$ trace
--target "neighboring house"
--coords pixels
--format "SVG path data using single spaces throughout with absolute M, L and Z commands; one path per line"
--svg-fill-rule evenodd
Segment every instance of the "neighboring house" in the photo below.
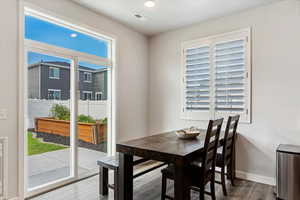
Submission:
M 70 64 L 66 62 L 45 62 L 41 61 L 41 62 L 29 65 L 28 70 L 28 97 L 36 99 L 47 99 L 66 100 L 70 99 Z M 80 100 L 107 100 L 107 69 L 100 69 L 100 70 L 82 66 L 79 66 L 79 71 L 78 75 L 80 96 Z

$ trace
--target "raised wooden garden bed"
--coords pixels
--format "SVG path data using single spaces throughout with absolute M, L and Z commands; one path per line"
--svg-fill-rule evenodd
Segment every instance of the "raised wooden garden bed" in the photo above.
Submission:
M 106 141 L 107 133 L 107 126 L 106 124 L 94 123 L 86 123 L 78 122 L 78 129 L 77 127 L 78 135 L 78 139 L 82 140 L 82 141 L 94 144 L 99 144 L 105 141 Z M 36 118 L 35 121 L 35 132 L 38 132 L 51 134 L 58 135 L 66 137 L 70 137 L 70 121 L 60 120 L 56 120 L 52 118 Z

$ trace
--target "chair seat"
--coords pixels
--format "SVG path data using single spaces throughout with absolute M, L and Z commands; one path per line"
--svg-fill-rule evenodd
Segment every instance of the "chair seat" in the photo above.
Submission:
M 199 186 L 201 182 L 201 178 L 205 177 L 204 183 L 207 183 L 210 179 L 213 173 L 212 173 L 213 171 L 212 170 L 208 171 L 206 175 L 204 177 L 201 173 L 202 171 L 200 166 L 199 168 L 199 163 L 195 161 L 190 165 L 187 171 L 187 176 L 190 176 L 191 184 L 193 186 Z M 169 179 L 174 180 L 175 172 L 175 167 L 173 164 L 169 164 L 168 167 L 165 168 L 161 170 L 162 174 L 168 178 Z
M 195 160 L 190 164 L 189 169 L 188 171 L 190 172 L 191 170 L 194 174 L 194 171 L 201 171 L 200 169 L 202 165 L 202 159 L 200 156 L 199 158 Z M 168 167 L 165 168 L 160 171 L 164 174 L 169 178 L 173 178 L 175 173 L 175 168 L 174 164 L 169 164 Z
M 201 166 L 202 166 L 203 159 L 204 158 L 200 157 L 196 159 L 190 163 L 190 165 L 189 170 L 196 171 L 200 171 Z M 168 167 L 165 168 L 160 171 L 163 173 L 168 177 L 173 177 L 175 173 L 175 168 L 174 164 L 169 164 Z

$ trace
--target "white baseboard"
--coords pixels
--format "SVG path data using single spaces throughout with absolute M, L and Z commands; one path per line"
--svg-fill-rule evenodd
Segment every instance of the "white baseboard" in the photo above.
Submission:
M 274 177 L 270 177 L 254 174 L 241 171 L 236 171 L 236 174 L 237 178 L 243 179 L 255 182 L 266 184 L 274 186 L 276 185 L 276 179 Z
M 10 198 L 9 200 L 22 200 L 18 197 L 12 197 L 14 198 Z

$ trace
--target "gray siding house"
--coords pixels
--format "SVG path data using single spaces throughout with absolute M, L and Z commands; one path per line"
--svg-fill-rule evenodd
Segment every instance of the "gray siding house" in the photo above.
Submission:
M 39 99 L 45 99 L 68 100 L 70 97 L 70 64 L 65 62 L 44 62 L 43 61 L 28 66 L 28 98 Z M 82 100 L 107 100 L 107 69 L 95 69 L 83 66 L 79 66 L 78 74 L 80 98 Z

